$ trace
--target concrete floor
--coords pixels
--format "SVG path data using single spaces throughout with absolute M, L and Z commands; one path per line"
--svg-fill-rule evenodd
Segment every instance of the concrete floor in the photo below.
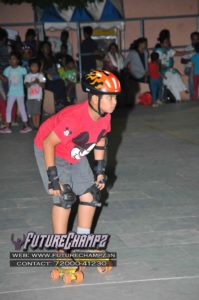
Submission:
M 157 109 L 139 107 L 133 111 L 126 109 L 118 112 L 113 116 L 112 134 L 109 145 L 109 172 L 113 186 L 109 192 L 108 203 L 100 213 L 99 219 L 95 223 L 95 233 L 111 233 L 109 249 L 118 253 L 118 266 L 105 276 L 97 273 L 96 269 L 86 269 L 84 283 L 79 285 L 64 286 L 61 281 L 53 283 L 49 278 L 49 268 L 9 268 L 9 252 L 14 251 L 10 238 L 12 232 L 17 237 L 22 237 L 23 233 L 34 231 L 38 233 L 51 233 L 50 208 L 50 201 L 43 189 L 33 155 L 33 133 L 22 135 L 18 133 L 18 129 L 11 135 L 0 136 L 0 149 L 1 165 L 0 180 L 1 184 L 0 205 L 0 299 L 30 300 L 35 299 L 80 299 L 84 300 L 97 299 L 109 300 L 112 296 L 116 300 L 123 299 L 146 300 L 198 300 L 199 295 L 199 147 L 199 103 L 183 103 L 163 106 Z

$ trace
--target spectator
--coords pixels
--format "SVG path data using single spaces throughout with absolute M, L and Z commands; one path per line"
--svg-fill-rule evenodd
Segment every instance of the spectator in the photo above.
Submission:
M 41 72 L 45 75 L 46 79 L 46 84 L 45 88 L 48 90 L 52 91 L 54 95 L 56 111 L 60 110 L 62 108 L 67 105 L 65 89 L 64 81 L 62 80 L 61 79 L 57 70 L 56 60 L 51 51 L 51 45 L 49 42 L 45 42 L 41 45 L 41 49 L 39 57 L 41 62 Z
M 9 64 L 9 54 L 10 50 L 7 44 L 8 38 L 8 36 L 7 31 L 2 28 L 0 28 L 0 75 L 2 75 L 4 70 Z M 0 96 L 5 100 L 6 100 L 6 96 L 7 84 L 5 83 L 0 79 Z
M 103 69 L 108 70 L 117 75 L 119 75 L 121 70 L 123 69 L 124 64 L 124 60 L 122 56 L 119 52 L 118 45 L 117 47 L 116 43 L 111 43 L 109 46 L 108 51 L 104 59 L 104 64 Z
M 194 51 L 178 51 L 170 47 L 170 41 L 167 37 L 164 37 L 160 38 L 160 46 L 162 47 L 154 49 L 154 51 L 158 53 L 160 58 L 161 64 L 161 73 L 167 77 L 163 79 L 163 83 L 172 93 L 176 99 L 176 101 L 181 101 L 181 92 L 186 91 L 187 91 L 187 89 L 181 78 L 180 74 L 179 74 L 178 70 L 174 69 L 173 66 L 173 60 L 174 56 L 182 56 L 186 54 L 192 53 Z
M 77 81 L 78 74 L 77 69 L 75 65 L 75 62 L 71 56 L 71 58 L 70 60 L 65 58 L 63 60 L 63 67 L 59 69 L 59 71 L 61 78 L 65 81 L 66 89 L 67 100 L 72 104 L 74 104 L 76 101 L 76 90 L 75 88 Z
M 152 52 L 151 55 L 151 61 L 149 64 L 149 72 L 150 84 L 150 88 L 152 96 L 153 104 L 153 105 L 151 106 L 156 107 L 162 103 L 159 99 L 159 98 L 161 91 L 162 81 L 162 77 L 160 71 L 160 67 L 159 54 L 155 52 Z
M 157 39 L 158 42 L 155 46 L 155 48 L 160 48 L 161 46 L 160 41 L 163 39 L 168 39 L 169 41 L 169 47 L 171 47 L 171 38 L 170 31 L 168 29 L 164 29 L 162 30 L 161 30 Z
M 72 45 L 70 41 L 69 40 L 69 34 L 67 30 L 63 30 L 61 33 L 60 39 L 61 41 L 61 45 L 62 45 L 66 46 L 67 52 L 67 54 L 72 56 Z
M 26 33 L 25 36 L 24 46 L 27 46 L 31 48 L 32 50 L 32 57 L 36 57 L 37 53 L 37 48 L 36 33 L 34 29 L 29 28 Z
M 193 72 L 194 88 L 194 95 L 193 99 L 196 100 L 198 100 L 198 96 L 199 80 L 199 43 L 196 43 L 194 49 L 195 47 L 195 52 L 196 52 L 192 57 L 191 59 Z
M 10 66 L 9 66 L 4 70 L 3 75 L 5 76 L 1 76 L 2 80 L 7 80 L 9 83 L 9 87 L 7 103 L 6 112 L 6 127 L 0 130 L 0 133 L 12 133 L 11 126 L 11 114 L 14 103 L 17 101 L 18 106 L 22 120 L 24 124 L 24 126 L 20 131 L 20 133 L 26 133 L 32 130 L 29 126 L 28 128 L 27 120 L 28 122 L 24 101 L 24 93 L 23 76 L 27 73 L 25 68 L 19 66 L 20 58 L 19 59 L 19 54 L 12 52 L 10 55 Z
M 148 58 L 147 43 L 147 39 L 145 38 L 139 38 L 132 44 L 131 44 L 129 53 L 124 63 L 124 67 L 129 65 L 130 71 L 131 74 L 134 79 L 141 82 L 148 82 Z
M 194 95 L 194 85 L 193 81 L 192 64 L 191 59 L 194 54 L 194 52 L 189 54 L 188 54 L 182 57 L 181 62 L 183 64 L 185 64 L 184 74 L 187 76 L 188 76 L 188 83 L 190 98 L 193 99 Z M 185 50 L 186 51 L 194 51 L 194 48 L 195 44 L 199 42 L 199 33 L 197 32 L 192 32 L 190 36 L 191 42 L 191 44 L 186 47 Z
M 32 50 L 30 46 L 23 46 L 22 49 L 22 65 L 25 69 L 26 68 L 27 71 L 29 71 L 29 62 L 32 57 Z
M 93 31 L 92 27 L 88 26 L 87 26 L 83 28 L 84 38 L 85 38 L 83 42 L 82 40 L 81 47 L 81 51 L 82 57 L 81 55 L 82 65 L 82 69 L 83 73 L 87 73 L 88 72 L 92 69 L 96 69 L 96 60 L 97 48 L 98 50 L 97 44 L 92 38 Z
M 161 38 L 160 39 L 160 46 L 159 48 L 155 48 L 154 51 L 158 53 L 160 58 L 162 70 L 162 72 L 166 72 L 168 69 L 173 67 L 173 60 L 174 56 L 182 56 L 184 55 L 193 53 L 193 50 L 187 51 L 178 51 L 170 47 L 170 39 L 169 41 L 168 37 L 163 37 Z
M 36 59 L 32 59 L 29 64 L 30 69 L 30 73 L 28 73 L 25 77 L 25 85 L 27 89 L 28 93 L 27 94 L 27 108 L 28 116 L 31 117 L 33 126 L 36 130 L 39 128 L 40 122 L 41 106 L 42 96 L 42 90 L 44 87 L 46 79 L 42 73 L 40 73 L 40 63 Z
M 72 56 L 67 54 L 67 46 L 64 44 L 62 44 L 60 50 L 61 51 L 56 54 L 56 59 L 59 64 L 63 64 L 62 63 L 63 58 L 66 62 L 68 60 L 70 61 L 72 57 Z

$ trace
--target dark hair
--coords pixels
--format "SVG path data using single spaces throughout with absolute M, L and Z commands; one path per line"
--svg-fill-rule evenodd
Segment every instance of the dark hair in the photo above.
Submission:
M 0 41 L 7 40 L 8 38 L 8 34 L 6 30 L 2 28 L 0 28 Z
M 30 60 L 29 62 L 29 66 L 30 68 L 33 64 L 37 64 L 39 69 L 41 68 L 41 63 L 38 59 L 34 58 Z
M 144 37 L 140 37 L 142 38 L 139 38 L 132 43 L 131 43 L 129 51 L 130 50 L 137 50 L 138 49 L 140 44 L 145 43 L 147 43 L 147 39 Z
M 194 36 L 198 36 L 199 38 L 199 32 L 195 31 L 196 32 L 192 32 L 190 35 L 191 40 L 192 40 Z
M 66 64 L 75 63 L 74 59 L 72 57 L 71 55 L 71 57 L 67 57 L 66 62 Z
M 164 29 L 160 31 L 159 35 L 160 36 L 156 39 L 161 42 L 162 39 L 166 39 L 170 40 L 170 31 L 168 29 Z
M 117 52 L 119 51 L 118 45 L 114 42 L 113 42 L 109 45 L 108 50 L 109 52 L 113 46 L 116 48 Z
M 66 37 L 68 40 L 69 34 L 67 30 L 63 30 L 61 33 L 60 39 L 63 39 L 61 38 Z
M 154 62 L 158 60 L 159 58 L 159 54 L 156 52 L 152 52 L 151 55 L 151 61 Z
M 28 36 L 33 36 L 35 39 L 36 35 L 35 30 L 31 28 L 30 28 L 26 31 L 25 38 L 26 40 Z
M 65 48 L 66 52 L 68 51 L 68 48 L 66 44 L 61 44 L 60 50 L 63 48 Z
M 42 51 L 45 45 L 48 45 L 50 48 L 50 52 L 52 52 L 52 47 L 50 42 L 49 41 L 45 41 L 41 43 L 40 46 L 39 52 L 43 52 Z
M 160 44 L 161 44 L 166 40 L 168 40 L 170 42 L 169 38 L 165 36 L 161 36 L 160 38 L 159 36 L 159 40 Z M 160 46 L 161 46 L 161 45 L 160 45 Z
M 9 56 L 11 58 L 13 55 L 19 62 L 21 59 L 21 55 L 17 52 L 12 51 Z
M 195 52 L 198 53 L 199 53 L 199 43 L 196 43 L 194 46 Z
M 85 35 L 86 33 L 88 36 L 92 36 L 93 32 L 93 28 L 90 26 L 87 26 L 83 27 L 83 31 Z

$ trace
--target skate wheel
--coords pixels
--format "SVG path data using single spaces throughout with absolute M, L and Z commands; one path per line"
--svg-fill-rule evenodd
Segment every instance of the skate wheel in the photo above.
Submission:
M 58 269 L 53 269 L 50 274 L 50 278 L 55 281 L 59 279 L 59 273 Z
M 71 284 L 71 280 L 72 282 L 71 277 L 69 274 L 64 274 L 63 279 L 64 283 L 67 284 Z
M 97 269 L 99 273 L 106 273 L 110 271 L 111 271 L 112 267 L 111 264 L 110 266 L 102 267 L 97 267 Z
M 74 282 L 79 283 L 83 282 L 84 276 L 83 272 L 79 271 L 77 271 L 76 273 L 75 271 L 76 281 Z

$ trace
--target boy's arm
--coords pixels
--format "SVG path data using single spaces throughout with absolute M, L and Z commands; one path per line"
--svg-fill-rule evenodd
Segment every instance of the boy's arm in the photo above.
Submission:
M 44 139 L 43 144 L 44 159 L 48 177 L 49 179 L 49 193 L 54 196 L 60 196 L 60 185 L 56 167 L 55 164 L 55 146 L 60 143 L 60 140 L 56 134 L 53 131 Z
M 105 179 L 106 177 L 104 171 L 105 173 L 105 160 L 104 162 L 105 156 L 106 146 L 107 142 L 106 141 L 106 137 L 102 138 L 101 138 L 99 142 L 96 145 L 94 151 L 95 166 L 96 178 L 96 184 L 101 191 L 105 186 Z

